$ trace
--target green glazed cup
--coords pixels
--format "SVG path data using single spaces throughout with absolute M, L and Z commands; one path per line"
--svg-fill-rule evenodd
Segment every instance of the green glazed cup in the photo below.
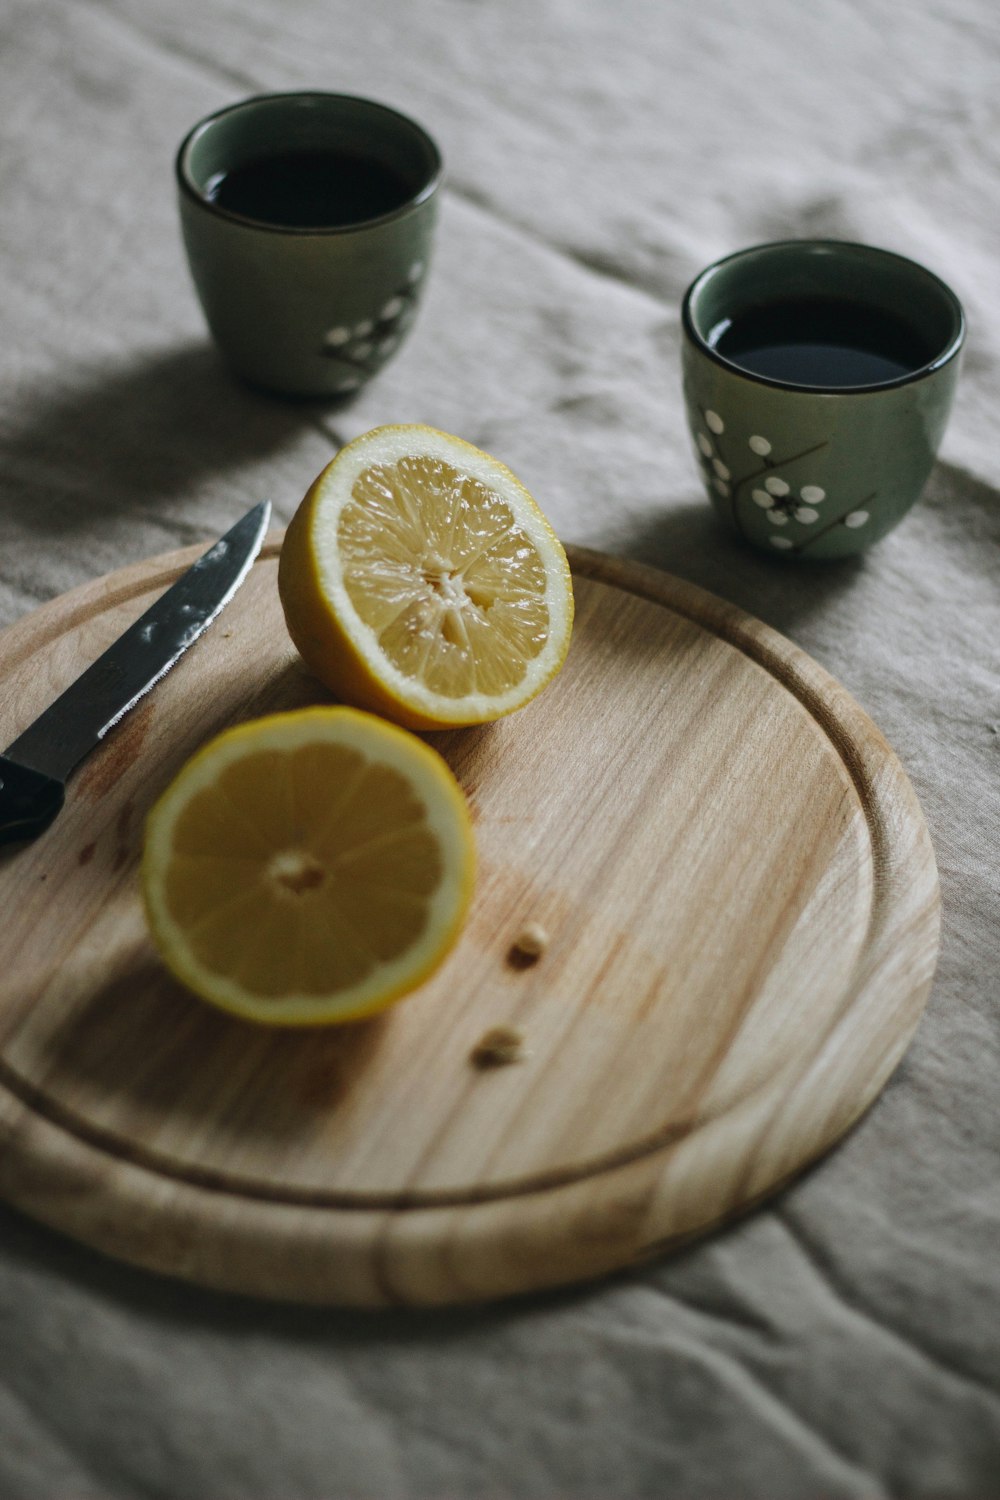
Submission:
M 689 425 L 709 497 L 720 515 L 749 543 L 786 557 L 835 558 L 857 553 L 889 532 L 916 502 L 926 482 L 950 412 L 965 332 L 963 309 L 953 292 L 927 269 L 894 253 L 850 242 L 801 240 L 767 244 L 738 252 L 704 269 L 687 290 L 682 308 L 684 396 Z M 848 303 L 903 324 L 923 352 L 921 362 L 897 377 L 868 385 L 796 384 L 754 373 L 719 352 L 714 343 L 744 313 L 802 300 Z
M 256 96 L 222 109 L 196 124 L 178 148 L 176 167 L 183 238 L 196 291 L 215 341 L 232 370 L 251 384 L 288 396 L 343 397 L 357 390 L 397 352 L 413 321 L 430 258 L 442 164 L 438 148 L 421 126 L 386 105 L 352 96 L 317 91 Z M 236 214 L 212 199 L 223 174 L 270 156 L 301 151 L 345 153 L 370 159 L 391 170 L 400 183 L 399 200 L 379 216 L 333 226 L 299 227 Z

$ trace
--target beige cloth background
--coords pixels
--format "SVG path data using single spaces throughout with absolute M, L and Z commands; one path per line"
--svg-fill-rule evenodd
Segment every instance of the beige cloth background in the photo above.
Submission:
M 397 1497 L 710 1500 L 1000 1496 L 1000 1151 L 997 894 L 1000 503 L 996 413 L 1000 348 L 1000 10 L 988 0 L 372 0 L 2 0 L 0 7 L 0 623 L 107 569 L 216 534 L 264 494 L 284 521 L 338 442 L 382 421 L 425 420 L 495 451 L 529 484 L 566 538 L 657 563 L 736 601 L 789 634 L 847 685 L 895 745 L 923 802 L 937 851 L 944 895 L 944 949 L 930 1007 L 906 1060 L 877 1105 L 842 1147 L 766 1208 L 679 1256 L 601 1286 L 483 1311 L 373 1317 L 232 1301 L 127 1270 L 0 1208 L 0 1496 L 12 1500 L 393 1500 Z M 904 526 L 859 563 L 797 571 L 741 550 L 717 525 L 699 493 L 678 397 L 678 303 L 686 282 L 709 259 L 750 242 L 812 233 L 866 240 L 921 258 L 951 282 L 966 305 L 971 329 L 958 405 L 926 498 Z M 370 94 L 417 114 L 440 140 L 450 171 L 429 298 L 405 352 L 348 410 L 282 405 L 233 385 L 208 346 L 180 252 L 170 171 L 175 143 L 200 114 L 251 91 L 316 86 Z

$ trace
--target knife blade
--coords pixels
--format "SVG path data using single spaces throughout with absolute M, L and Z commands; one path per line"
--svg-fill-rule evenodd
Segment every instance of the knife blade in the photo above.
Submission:
M 270 502 L 264 501 L 253 508 L 207 551 L 0 755 L 0 843 L 34 838 L 48 827 L 63 805 L 66 782 L 73 771 L 129 711 L 157 683 L 220 613 L 244 580 L 260 550 L 270 518 Z

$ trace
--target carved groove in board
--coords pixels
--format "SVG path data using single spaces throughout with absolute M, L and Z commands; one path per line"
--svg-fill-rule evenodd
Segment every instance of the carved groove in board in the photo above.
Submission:
M 389 1194 L 311 1190 L 283 1185 L 233 1173 L 225 1173 L 173 1160 L 145 1146 L 90 1124 L 30 1083 L 0 1058 L 0 1084 L 30 1109 L 47 1119 L 50 1123 L 103 1153 L 162 1176 L 209 1192 L 287 1206 L 360 1212 L 405 1211 L 473 1206 L 547 1191 L 611 1172 L 682 1140 L 706 1121 L 700 1117 L 684 1125 L 672 1125 L 612 1155 L 605 1161 L 583 1163 L 578 1169 L 562 1169 L 511 1182 L 449 1190 L 427 1190 Z

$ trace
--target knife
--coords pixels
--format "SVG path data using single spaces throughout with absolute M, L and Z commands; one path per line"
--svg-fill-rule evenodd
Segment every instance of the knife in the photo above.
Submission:
M 225 607 L 247 575 L 261 547 L 270 517 L 270 501 L 256 505 L 203 555 L 0 755 L 0 843 L 31 839 L 44 832 L 63 806 L 66 782 L 73 770 L 96 747 L 142 696 L 154 686 Z

